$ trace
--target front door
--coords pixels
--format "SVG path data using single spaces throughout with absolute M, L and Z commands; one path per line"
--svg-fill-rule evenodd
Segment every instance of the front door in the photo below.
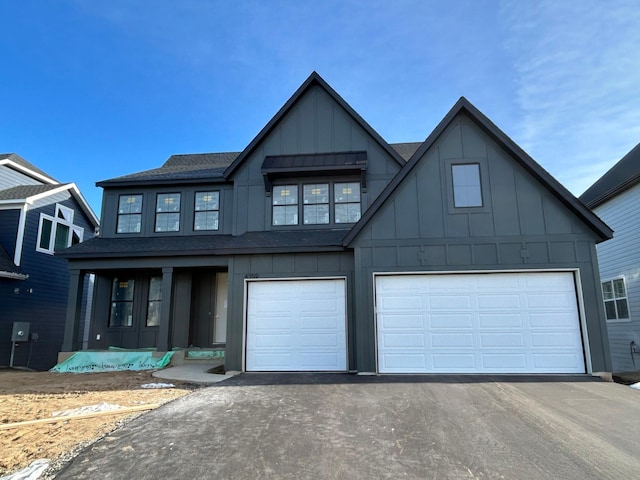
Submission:
M 228 276 L 226 272 L 203 271 L 194 273 L 192 287 L 192 303 L 189 345 L 202 348 L 209 348 L 218 343 L 224 343 L 226 339 L 226 321 Z

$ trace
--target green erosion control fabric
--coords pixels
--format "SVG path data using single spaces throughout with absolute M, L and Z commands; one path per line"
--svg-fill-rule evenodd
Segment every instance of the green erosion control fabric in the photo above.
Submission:
M 60 373 L 91 373 L 108 372 L 128 370 L 137 370 L 160 369 L 166 367 L 170 361 L 174 352 L 167 352 L 163 357 L 154 357 L 152 351 L 111 351 L 107 352 L 77 352 L 63 362 L 53 367 L 50 371 Z

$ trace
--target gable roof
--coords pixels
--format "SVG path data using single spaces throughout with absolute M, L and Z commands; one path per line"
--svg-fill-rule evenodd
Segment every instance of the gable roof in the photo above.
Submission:
M 640 142 L 581 195 L 580 198 L 589 208 L 594 208 L 632 187 L 640 182 Z
M 31 197 L 57 189 L 62 185 L 58 184 L 50 184 L 48 185 L 21 185 L 13 187 L 0 191 L 0 201 L 7 200 L 23 201 Z
M 176 180 L 188 183 L 206 180 L 214 180 L 223 181 L 225 170 L 239 154 L 239 152 L 224 152 L 218 153 L 183 154 L 170 156 L 161 167 L 97 182 L 96 185 L 101 187 L 108 186 L 125 186 L 149 183 L 157 184 L 170 183 Z
M 293 107 L 302 96 L 312 87 L 316 85 L 323 89 L 333 100 L 341 106 L 354 121 L 358 124 L 402 167 L 405 163 L 404 159 L 360 116 L 318 73 L 314 71 L 296 91 L 274 116 L 225 171 L 225 177 L 229 177 L 269 134 L 277 125 L 280 121 Z
M 434 144 L 447 128 L 459 114 L 463 113 L 467 115 L 491 138 L 524 168 L 541 183 L 558 199 L 592 229 L 599 236 L 602 241 L 612 238 L 613 231 L 588 208 L 545 170 L 492 122 L 465 98 L 461 97 L 404 166 L 376 199 L 358 222 L 344 239 L 344 246 L 349 245 L 357 236 L 418 163 L 423 156 Z
M 7 164 L 14 167 L 26 174 L 38 180 L 43 181 L 46 183 L 59 183 L 58 181 L 45 172 L 18 155 L 14 153 L 5 153 L 0 155 L 0 164 Z

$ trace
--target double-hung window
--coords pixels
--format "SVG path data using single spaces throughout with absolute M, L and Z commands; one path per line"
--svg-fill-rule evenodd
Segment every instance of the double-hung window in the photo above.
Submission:
M 141 229 L 142 214 L 143 196 L 140 194 L 130 194 L 128 195 L 120 195 L 118 205 L 117 233 L 140 233 Z
M 180 229 L 180 209 L 181 197 L 180 193 L 165 193 L 163 194 L 158 194 L 156 204 L 156 213 L 155 232 L 178 232 Z
M 334 197 L 335 223 L 355 223 L 360 219 L 361 211 L 360 184 L 356 182 L 348 183 L 336 183 L 334 186 Z
M 40 217 L 36 250 L 42 253 L 52 254 L 56 252 L 81 242 L 83 239 L 84 229 L 74 224 L 74 210 L 65 206 L 56 204 L 54 217 L 42 213 Z
M 273 209 L 272 211 L 273 217 L 272 221 L 274 225 L 298 225 L 298 185 L 281 185 L 273 187 L 272 202 Z
M 207 192 L 196 192 L 195 199 L 194 230 L 198 231 L 207 230 L 219 230 L 219 212 L 220 208 L 219 201 L 219 191 L 209 191 Z
M 623 278 L 619 278 L 603 282 L 602 283 L 602 289 L 606 315 L 606 320 L 629 320 L 629 312 L 627 296 L 624 279 Z
M 303 185 L 303 214 L 304 224 L 329 224 L 329 184 L 325 183 L 323 184 L 319 184 Z

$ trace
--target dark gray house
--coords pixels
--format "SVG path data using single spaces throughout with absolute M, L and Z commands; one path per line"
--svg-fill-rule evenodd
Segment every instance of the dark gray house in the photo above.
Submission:
M 611 237 L 611 230 L 463 97 L 423 143 L 388 145 L 317 73 L 313 73 L 242 152 L 171 156 L 161 168 L 99 182 L 104 191 L 101 236 L 67 250 L 71 279 L 65 350 L 76 350 L 84 274 L 95 273 L 96 283 L 89 347 L 208 347 L 225 344 L 227 371 L 356 371 L 362 373 L 463 372 L 589 372 L 610 370 L 607 334 L 601 301 L 595 244 Z
M 615 234 L 612 239 L 597 246 L 597 248 L 612 361 L 614 371 L 640 370 L 640 197 L 640 144 L 638 144 L 588 189 L 580 197 L 598 216 L 614 229 Z
M 7 365 L 11 363 L 13 325 L 17 322 L 25 322 L 28 326 L 24 336 L 14 346 L 13 364 L 43 370 L 54 366 L 64 337 L 69 276 L 66 260 L 53 254 L 70 246 L 92 238 L 98 226 L 98 220 L 74 183 L 62 184 L 17 154 L 0 154 L 0 306 L 0 365 Z M 90 292 L 90 282 L 87 276 L 84 292 Z

